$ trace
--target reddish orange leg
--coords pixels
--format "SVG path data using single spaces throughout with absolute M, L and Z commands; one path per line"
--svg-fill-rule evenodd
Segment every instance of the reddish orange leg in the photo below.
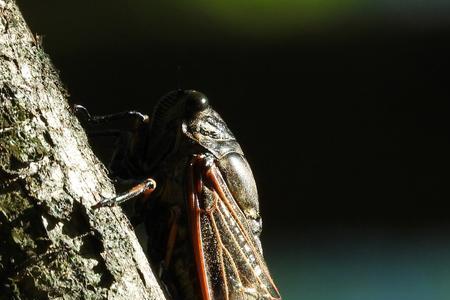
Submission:
M 103 199 L 91 207 L 93 208 L 97 208 L 106 206 L 111 207 L 120 204 L 137 196 L 143 194 L 147 197 L 153 192 L 156 187 L 156 182 L 152 178 L 148 178 L 141 183 L 133 187 L 128 191 L 117 195 L 112 198 Z

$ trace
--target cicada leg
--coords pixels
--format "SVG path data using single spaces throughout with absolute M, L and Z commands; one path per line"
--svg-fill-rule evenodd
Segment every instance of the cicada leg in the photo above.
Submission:
M 106 115 L 96 116 L 91 115 L 87 109 L 83 106 L 76 104 L 73 107 L 75 114 L 79 112 L 83 112 L 86 117 L 88 122 L 92 124 L 97 124 L 104 123 L 112 121 L 119 120 L 129 117 L 136 117 L 142 121 L 142 122 L 146 122 L 150 121 L 148 115 L 143 114 L 137 111 L 127 111 L 111 114 Z
M 156 182 L 152 178 L 148 178 L 142 182 L 132 188 L 126 192 L 116 195 L 115 197 L 104 199 L 92 206 L 92 208 L 97 208 L 106 206 L 110 207 L 126 202 L 126 201 L 143 194 L 146 198 L 153 192 L 156 187 Z

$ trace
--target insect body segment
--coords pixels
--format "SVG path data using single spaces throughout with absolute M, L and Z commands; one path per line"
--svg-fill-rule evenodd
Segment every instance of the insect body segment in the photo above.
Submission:
M 218 113 L 212 109 L 206 96 L 199 92 L 191 90 L 177 90 L 169 93 L 159 101 L 150 120 L 143 118 L 138 125 L 127 133 L 125 141 L 116 153 L 111 164 L 113 175 L 133 181 L 141 178 L 141 183 L 130 190 L 113 198 L 100 201 L 95 207 L 108 206 L 125 201 L 144 193 L 152 193 L 143 213 L 147 225 L 149 257 L 153 265 L 164 265 L 162 279 L 167 286 L 172 297 L 176 299 L 281 299 L 264 260 L 260 241 L 261 223 L 256 185 L 250 168 L 236 139 Z M 98 116 L 95 120 L 105 120 Z

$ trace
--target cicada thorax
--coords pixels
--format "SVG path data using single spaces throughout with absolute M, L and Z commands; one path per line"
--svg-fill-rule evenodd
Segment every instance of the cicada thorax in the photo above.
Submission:
M 213 158 L 234 198 L 251 225 L 252 232 L 259 243 L 259 236 L 262 226 L 259 210 L 258 192 L 252 171 L 237 140 L 218 113 L 212 109 L 206 109 L 198 114 L 184 125 L 183 131 L 187 137 L 192 140 L 197 144 L 202 146 L 205 150 L 203 154 L 209 153 Z

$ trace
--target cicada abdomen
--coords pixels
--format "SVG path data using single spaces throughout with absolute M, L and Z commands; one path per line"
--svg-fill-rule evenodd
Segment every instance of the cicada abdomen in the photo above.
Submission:
M 120 151 L 112 165 L 119 166 L 115 175 L 144 180 L 131 190 L 114 198 L 101 201 L 97 206 L 110 205 L 133 197 L 138 193 L 153 192 L 146 202 L 145 217 L 149 239 L 149 257 L 153 264 L 160 268 L 161 277 L 172 297 L 178 299 L 281 299 L 264 260 L 260 241 L 261 223 L 257 190 L 251 170 L 237 141 L 220 116 L 210 105 L 204 94 L 192 90 L 177 90 L 169 93 L 160 100 L 149 122 L 143 122 Z

